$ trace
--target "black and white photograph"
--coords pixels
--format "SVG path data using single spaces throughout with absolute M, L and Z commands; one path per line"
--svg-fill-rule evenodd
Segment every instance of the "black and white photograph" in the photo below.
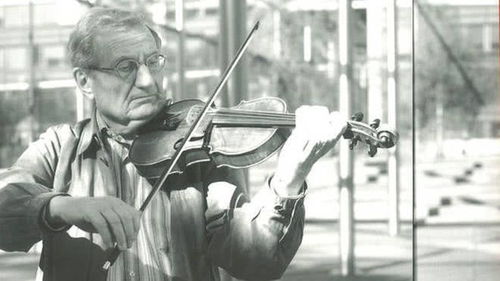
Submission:
M 500 275 L 500 93 L 499 0 L 0 0 L 0 281 L 372 281 L 497 281 Z

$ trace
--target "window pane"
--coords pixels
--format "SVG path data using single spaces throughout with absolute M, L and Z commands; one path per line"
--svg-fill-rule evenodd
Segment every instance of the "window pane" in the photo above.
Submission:
M 27 5 L 25 6 L 9 6 L 5 7 L 5 25 L 6 27 L 15 26 L 24 26 L 28 25 L 29 21 L 29 14 L 28 7 Z
M 22 47 L 14 47 L 16 48 L 11 48 L 5 49 L 5 65 L 6 69 L 11 70 L 18 70 L 25 69 L 27 65 L 27 55 L 26 48 Z

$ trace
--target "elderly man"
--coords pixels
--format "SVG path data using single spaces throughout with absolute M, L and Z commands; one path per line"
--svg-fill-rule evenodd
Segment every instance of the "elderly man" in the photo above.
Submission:
M 190 166 L 181 174 L 171 175 L 162 189 L 142 214 L 137 210 L 151 189 L 150 183 L 140 175 L 128 158 L 129 146 L 138 129 L 158 114 L 167 105 L 162 89 L 166 56 L 161 53 L 161 40 L 143 19 L 127 11 L 100 8 L 92 9 L 80 20 L 70 38 L 68 48 L 76 84 L 82 93 L 95 101 L 95 109 L 91 118 L 73 125 L 61 125 L 50 128 L 24 152 L 13 166 L 0 176 L 0 248 L 10 251 L 27 251 L 36 242 L 42 240 L 44 245 L 37 280 L 210 280 L 218 280 L 218 267 L 222 267 L 237 278 L 259 280 L 279 278 L 297 251 L 302 238 L 304 211 L 305 178 L 314 163 L 334 145 L 345 130 L 346 122 L 322 107 L 302 107 L 297 110 L 297 126 L 283 147 L 274 175 L 250 203 L 241 190 L 241 176 L 238 171 L 205 163 Z M 106 274 L 100 270 L 108 250 L 116 243 L 122 252 Z

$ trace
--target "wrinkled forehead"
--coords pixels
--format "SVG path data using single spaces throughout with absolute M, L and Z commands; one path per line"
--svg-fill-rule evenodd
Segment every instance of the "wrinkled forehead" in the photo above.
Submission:
M 112 64 L 124 58 L 131 58 L 139 60 L 143 60 L 147 56 L 159 51 L 155 40 L 150 30 L 149 30 L 144 26 L 123 29 L 105 30 L 101 31 L 96 35 L 94 40 L 95 54 L 100 66 L 113 66 Z

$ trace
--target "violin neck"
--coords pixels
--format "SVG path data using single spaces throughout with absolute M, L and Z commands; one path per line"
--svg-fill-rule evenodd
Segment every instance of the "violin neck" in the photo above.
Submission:
M 287 127 L 291 128 L 295 127 L 295 115 L 288 113 L 277 113 L 261 111 L 232 110 L 230 109 L 220 109 L 212 113 L 212 124 L 221 127 L 247 127 L 270 128 L 280 128 Z

